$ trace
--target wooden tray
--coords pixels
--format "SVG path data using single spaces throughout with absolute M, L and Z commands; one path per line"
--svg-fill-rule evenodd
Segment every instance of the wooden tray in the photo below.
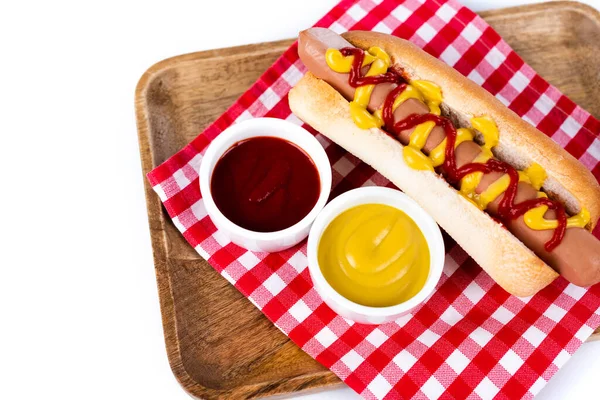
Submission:
M 171 367 L 177 379 L 188 393 L 198 398 L 251 398 L 295 392 L 341 384 L 338 378 L 298 348 L 259 311 L 191 248 L 174 226 L 148 182 L 144 179 L 149 220 L 167 352 Z M 136 92 L 136 110 L 141 157 L 144 175 L 172 155 L 195 137 L 258 78 L 293 41 L 286 40 L 276 42 L 207 51 L 179 56 L 165 60 L 151 67 L 140 79 Z M 554 2 L 480 13 L 535 70 L 595 116 L 600 118 L 600 77 L 597 72 L 600 61 L 600 13 L 588 6 L 571 2 Z

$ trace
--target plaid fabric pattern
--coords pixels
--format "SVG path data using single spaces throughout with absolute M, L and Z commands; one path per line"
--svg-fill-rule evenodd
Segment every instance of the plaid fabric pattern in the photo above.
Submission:
M 600 324 L 600 284 L 586 290 L 569 284 L 561 278 L 535 296 L 521 300 L 502 290 L 452 239 L 446 237 L 447 256 L 443 276 L 433 297 L 411 315 L 392 323 L 376 326 L 362 325 L 343 319 L 324 304 L 313 288 L 307 267 L 305 243 L 283 252 L 271 254 L 249 252 L 231 243 L 213 224 L 207 216 L 199 189 L 198 170 L 206 146 L 229 125 L 253 117 L 270 116 L 302 123 L 288 110 L 287 93 L 306 71 L 293 44 L 234 105 L 192 142 L 149 174 L 148 178 L 175 224 L 190 244 L 226 279 L 237 288 L 281 330 L 306 352 L 335 373 L 353 389 L 367 399 L 432 398 L 532 398 Z M 351 29 L 376 30 L 408 39 L 447 63 L 488 90 L 519 115 L 548 135 L 576 157 L 599 178 L 600 174 L 600 123 L 536 74 L 481 18 L 455 1 L 427 0 L 343 0 L 318 22 L 317 26 L 328 27 L 340 33 Z M 365 185 L 391 186 L 387 180 L 359 160 L 314 132 L 326 150 L 333 168 L 334 195 Z

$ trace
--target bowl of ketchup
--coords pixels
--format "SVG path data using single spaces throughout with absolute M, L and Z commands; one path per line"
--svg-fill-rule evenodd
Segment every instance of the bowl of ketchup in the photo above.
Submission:
M 256 118 L 233 125 L 221 133 L 209 146 L 202 160 L 199 173 L 200 187 L 206 211 L 217 228 L 223 232 L 234 243 L 252 251 L 277 252 L 293 246 L 306 238 L 314 220 L 327 201 L 331 188 L 331 167 L 324 149 L 313 135 L 301 127 L 285 120 L 270 118 Z

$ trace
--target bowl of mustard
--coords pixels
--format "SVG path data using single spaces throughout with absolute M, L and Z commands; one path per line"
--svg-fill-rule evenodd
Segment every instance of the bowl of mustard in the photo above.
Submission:
M 400 191 L 383 187 L 365 187 L 346 192 L 333 200 L 319 214 L 310 231 L 307 247 L 309 270 L 316 290 L 326 303 L 339 315 L 359 323 L 380 324 L 393 321 L 405 315 L 430 297 L 440 279 L 444 264 L 445 252 L 442 236 L 438 225 L 418 204 Z

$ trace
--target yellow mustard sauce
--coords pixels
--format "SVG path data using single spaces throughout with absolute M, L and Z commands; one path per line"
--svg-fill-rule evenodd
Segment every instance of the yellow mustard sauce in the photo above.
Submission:
M 535 230 L 543 230 L 556 229 L 558 226 L 558 220 L 548 220 L 543 217 L 548 210 L 548 206 L 540 206 L 527 211 L 524 215 L 524 220 L 527 226 Z M 590 221 L 590 214 L 588 210 L 582 207 L 582 210 L 577 214 L 568 218 L 566 226 L 568 228 L 578 227 L 582 228 L 588 225 Z M 547 197 L 547 195 L 542 192 L 538 192 L 538 197 Z
M 434 168 L 443 164 L 445 160 L 446 138 L 427 155 L 421 152 L 431 132 L 435 126 L 434 122 L 428 121 L 416 126 L 411 134 L 409 142 L 403 149 L 403 158 L 407 165 L 414 169 L 435 172 Z M 482 151 L 473 162 L 484 163 L 493 157 L 491 149 L 499 143 L 499 133 L 496 124 L 488 115 L 470 118 L 472 128 L 458 128 L 455 147 L 466 141 L 473 141 L 475 137 L 475 129 L 483 138 Z M 474 172 L 462 178 L 458 191 L 468 200 L 482 210 L 506 191 L 510 182 L 509 176 L 505 174 L 491 184 L 481 193 L 477 195 L 476 190 L 483 176 L 482 172 Z M 428 105 L 431 114 L 441 115 L 440 105 L 443 100 L 441 88 L 435 83 L 424 80 L 411 80 L 404 91 L 395 99 L 392 110 L 396 110 L 403 102 L 411 98 L 417 99 Z M 371 114 L 367 109 L 370 98 L 375 85 L 365 85 L 356 89 L 354 98 L 350 105 L 350 113 L 357 126 L 362 129 L 381 128 L 383 124 L 380 109 Z M 388 54 L 380 47 L 371 47 L 365 53 L 363 67 L 371 65 L 366 76 L 385 74 L 392 63 Z M 528 227 L 535 230 L 555 229 L 558 225 L 557 220 L 547 220 L 543 217 L 548 208 L 543 205 L 525 212 L 524 219 Z M 534 163 L 522 171 L 519 171 L 519 181 L 531 184 L 538 192 L 538 196 L 546 196 L 540 190 L 547 176 L 546 171 L 539 165 Z M 354 56 L 343 56 L 338 49 L 327 49 L 326 62 L 331 69 L 340 73 L 350 73 Z M 583 208 L 580 213 L 567 219 L 567 227 L 586 227 L 590 220 L 589 211 Z
M 429 273 L 430 255 L 428 245 L 422 232 L 413 220 L 403 212 L 391 206 L 380 204 L 363 204 L 345 211 L 335 218 L 324 231 L 318 246 L 318 259 L 321 270 L 325 278 L 336 291 L 349 300 L 365 306 L 382 307 L 397 305 L 413 297 L 424 285 Z

